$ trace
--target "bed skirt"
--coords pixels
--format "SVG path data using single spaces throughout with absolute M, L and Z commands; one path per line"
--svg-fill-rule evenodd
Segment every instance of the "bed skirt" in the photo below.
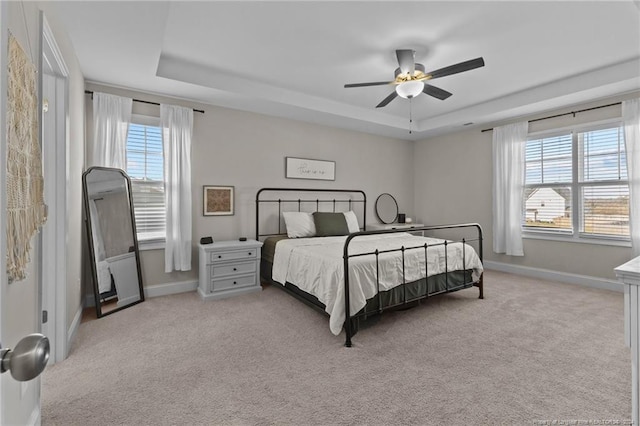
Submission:
M 462 271 L 449 271 L 448 274 L 443 273 L 418 280 L 401 285 L 389 290 L 380 292 L 381 293 L 368 300 L 365 306 L 351 318 L 364 317 L 378 313 L 382 309 L 393 307 L 400 309 L 406 309 L 408 303 L 431 296 L 472 287 L 475 283 L 472 278 L 472 269 Z M 325 310 L 326 306 L 314 296 L 300 289 L 294 284 L 287 282 L 283 284 L 272 280 L 272 262 L 263 258 L 261 262 L 261 278 L 268 283 L 285 289 L 311 305 L 317 308 L 327 315 L 329 315 Z

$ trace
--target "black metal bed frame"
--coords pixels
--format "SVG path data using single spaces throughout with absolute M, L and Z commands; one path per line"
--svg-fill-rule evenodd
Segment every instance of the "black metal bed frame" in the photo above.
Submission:
M 334 212 L 336 212 L 336 204 L 348 202 L 350 211 L 353 203 L 363 203 L 363 214 L 362 231 L 350 234 L 345 241 L 343 251 L 345 298 L 345 319 L 346 347 L 352 347 L 352 338 L 357 331 L 358 320 L 369 315 L 379 314 L 384 311 L 414 303 L 442 294 L 456 291 L 474 286 L 479 287 L 479 298 L 483 300 L 483 275 L 476 281 L 464 282 L 455 286 L 449 287 L 449 276 L 448 261 L 447 247 L 453 243 L 462 242 L 463 260 L 463 272 L 466 271 L 465 257 L 466 243 L 477 242 L 479 260 L 483 262 L 483 235 L 481 225 L 474 223 L 414 227 L 409 230 L 405 229 L 398 229 L 366 231 L 366 194 L 360 190 L 320 189 L 304 188 L 261 188 L 256 195 L 256 241 L 263 237 L 286 235 L 281 228 L 282 203 L 297 203 L 300 212 L 303 203 L 315 203 L 318 212 L 321 203 L 332 203 Z M 434 244 L 425 244 L 401 248 L 353 254 L 349 254 L 349 244 L 356 238 L 366 235 L 387 234 L 405 232 L 421 232 L 465 228 L 475 228 L 477 232 L 477 237 L 470 239 L 463 238 L 459 241 L 445 241 Z M 349 272 L 349 260 L 353 258 L 375 255 L 376 269 L 376 287 L 377 309 L 368 312 L 366 306 L 360 311 L 351 316 L 350 309 Z M 384 253 L 401 252 L 402 260 L 402 287 L 403 297 L 401 302 L 384 306 L 381 299 L 379 275 L 379 256 Z M 407 299 L 407 286 L 405 270 L 405 251 L 423 249 L 425 253 L 425 276 L 426 291 L 424 295 Z M 429 247 L 444 246 L 445 272 L 445 290 L 429 293 L 428 260 L 427 255 Z M 346 193 L 363 195 L 361 200 L 347 199 L 338 200 L 334 199 L 323 200 L 317 199 L 271 199 L 261 200 L 260 195 L 264 192 L 296 192 L 300 193 L 311 192 Z M 260 203 L 278 203 L 278 234 L 260 234 Z M 284 290 L 298 299 L 327 315 L 324 307 L 292 290 L 285 284 L 281 284 L 269 279 L 271 283 Z
M 300 212 L 303 203 L 316 204 L 316 211 L 320 211 L 320 203 L 332 203 L 333 208 L 333 212 L 336 212 L 336 205 L 339 203 L 347 203 L 350 211 L 354 205 L 363 204 L 363 214 L 362 229 L 365 230 L 366 218 L 366 194 L 361 190 L 327 189 L 295 188 L 261 188 L 256 195 L 256 241 L 263 237 L 283 235 L 287 233 L 282 231 L 280 219 L 282 215 L 282 205 L 289 203 L 297 204 L 297 211 Z M 303 199 L 299 198 L 295 199 L 270 199 L 260 200 L 261 193 L 270 191 L 273 192 L 295 192 L 302 193 L 306 192 L 325 193 L 349 193 L 363 196 L 362 199 L 354 199 L 350 198 L 340 199 L 321 199 L 317 198 L 313 199 Z M 278 233 L 272 234 L 260 234 L 260 203 L 278 203 Z

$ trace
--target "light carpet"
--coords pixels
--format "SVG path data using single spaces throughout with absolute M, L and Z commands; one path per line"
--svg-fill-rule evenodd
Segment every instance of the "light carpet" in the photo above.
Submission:
M 262 292 L 204 303 L 195 292 L 155 298 L 107 317 L 82 323 L 68 359 L 44 370 L 42 393 L 42 424 L 47 425 L 123 424 L 136 425 L 230 424 L 237 425 L 329 425 L 333 424 L 408 425 L 534 424 L 538 421 L 629 421 L 631 409 L 631 380 L 630 351 L 624 344 L 623 294 L 614 292 L 540 280 L 492 271 L 485 271 L 485 300 L 479 300 L 476 288 L 436 297 L 408 311 L 384 313 L 376 323 L 359 331 L 351 348 L 344 348 L 344 336 L 331 335 L 327 318 L 275 287 L 267 286 Z

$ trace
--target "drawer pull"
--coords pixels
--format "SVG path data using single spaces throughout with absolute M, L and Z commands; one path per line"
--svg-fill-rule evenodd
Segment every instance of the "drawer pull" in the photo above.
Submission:
M 234 285 L 238 283 L 236 282 L 235 280 L 233 283 Z
M 236 269 L 234 266 L 233 271 L 237 271 L 237 267 Z
M 250 256 L 253 254 L 250 252 L 247 254 Z
M 218 258 L 222 258 L 222 256 L 220 255 L 218 255 Z

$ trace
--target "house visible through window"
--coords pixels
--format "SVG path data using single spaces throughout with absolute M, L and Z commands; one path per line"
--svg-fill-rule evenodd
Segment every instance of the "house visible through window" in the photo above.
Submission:
M 151 125 L 130 123 L 127 141 L 127 172 L 131 179 L 132 185 L 132 191 L 138 240 L 142 242 L 156 241 L 165 239 L 165 208 L 163 170 L 163 156 L 162 131 L 160 127 Z
M 629 239 L 629 189 L 627 175 L 623 127 L 618 123 L 596 127 L 587 127 L 528 139 L 526 144 L 525 159 L 526 171 L 524 200 L 525 204 L 523 225 L 525 231 L 546 232 L 582 238 L 608 238 Z

